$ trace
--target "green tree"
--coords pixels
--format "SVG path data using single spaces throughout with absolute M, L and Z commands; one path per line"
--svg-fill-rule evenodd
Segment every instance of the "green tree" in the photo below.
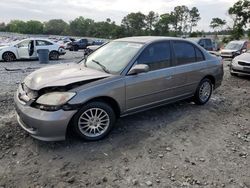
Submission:
M 85 18 L 81 16 L 77 18 L 70 22 L 69 27 L 70 25 L 70 28 L 71 34 L 79 36 L 91 36 L 92 34 L 92 30 L 94 27 L 94 22 L 95 24 L 94 20 L 90 19 L 85 19 Z
M 61 19 L 53 19 L 46 22 L 45 23 L 44 28 L 44 32 L 45 34 L 62 35 L 68 33 L 69 27 L 69 26 L 66 22 Z
M 10 32 L 23 33 L 25 33 L 26 29 L 26 23 L 24 21 L 18 20 L 13 20 L 9 22 L 6 27 L 6 30 Z
M 226 21 L 219 18 L 212 18 L 212 21 L 210 23 L 210 27 L 217 33 L 222 30 L 225 25 L 226 25 Z
M 234 4 L 231 8 L 229 8 L 228 12 L 229 14 L 232 18 L 234 22 L 232 30 L 232 38 L 236 39 L 240 39 L 244 34 L 244 27 L 246 27 L 250 22 L 250 1 L 248 0 L 240 0 Z
M 39 21 L 31 20 L 26 22 L 26 26 L 25 33 L 30 34 L 42 34 L 43 32 L 43 23 L 42 23 Z
M 185 34 L 185 33 L 188 29 L 189 10 L 187 6 L 183 5 L 181 6 L 177 6 L 175 7 L 173 12 L 171 12 L 172 26 L 173 24 L 174 31 L 178 34 Z
M 171 19 L 171 15 L 168 13 L 160 15 L 160 18 L 156 24 L 155 23 L 154 35 L 163 36 L 168 36 L 170 32 L 170 25 L 172 20 Z
M 151 11 L 147 14 L 149 15 L 146 15 L 145 19 L 146 23 L 146 30 L 150 36 L 151 34 L 152 36 L 154 28 L 156 23 L 157 23 L 159 19 L 159 15 L 153 11 Z
M 125 30 L 125 32 L 127 36 L 131 36 L 133 35 L 135 36 L 142 35 L 146 32 L 144 32 L 146 25 L 145 20 L 146 16 L 140 12 L 136 12 L 138 13 L 131 13 L 127 15 L 127 16 L 122 19 L 122 25 L 121 25 Z
M 4 22 L 3 22 L 1 23 L 0 24 L 0 31 L 5 31 L 6 30 L 6 26 Z
M 189 12 L 189 17 L 188 21 L 190 29 L 190 33 L 192 33 L 193 29 L 193 27 L 196 27 L 199 20 L 201 19 L 199 11 L 196 7 L 193 7 Z

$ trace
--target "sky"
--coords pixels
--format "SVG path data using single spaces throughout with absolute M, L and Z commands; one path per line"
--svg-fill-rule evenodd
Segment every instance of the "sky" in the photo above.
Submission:
M 152 10 L 160 14 L 166 13 L 172 11 L 175 6 L 181 5 L 185 5 L 191 8 L 195 6 L 199 9 L 202 18 L 195 29 L 208 31 L 211 30 L 208 25 L 213 17 L 218 17 L 226 20 L 230 22 L 230 18 L 227 13 L 227 10 L 238 0 L 41 0 L 0 0 L 0 22 L 8 22 L 13 19 L 28 20 L 34 20 L 47 21 L 50 19 L 62 19 L 66 21 L 70 21 L 79 16 L 82 16 L 86 18 L 90 18 L 96 21 L 104 21 L 108 18 L 120 25 L 122 18 L 131 12 L 137 12 L 139 11 L 145 14 Z

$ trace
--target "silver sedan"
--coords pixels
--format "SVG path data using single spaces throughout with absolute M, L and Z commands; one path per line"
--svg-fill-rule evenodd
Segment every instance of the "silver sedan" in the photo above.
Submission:
M 231 75 L 236 76 L 240 74 L 241 75 L 250 75 L 250 50 L 238 56 L 233 59 L 230 70 Z
M 72 128 L 78 136 L 87 140 L 96 140 L 104 138 L 112 129 L 115 124 L 115 120 L 119 117 L 128 115 L 162 105 L 185 99 L 190 98 L 198 105 L 203 105 L 207 103 L 212 95 L 212 91 L 222 84 L 223 72 L 223 65 L 221 59 L 211 55 L 198 45 L 184 39 L 164 37 L 131 37 L 129 38 L 117 39 L 102 46 L 79 63 L 63 64 L 49 66 L 36 71 L 27 76 L 20 85 L 16 93 L 15 98 L 17 117 L 20 126 L 32 136 L 38 139 L 48 141 L 62 140 L 65 139 L 67 131 Z

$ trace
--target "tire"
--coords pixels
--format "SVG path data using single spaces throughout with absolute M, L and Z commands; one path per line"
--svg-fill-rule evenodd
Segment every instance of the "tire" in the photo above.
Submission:
M 211 80 L 207 78 L 206 78 L 202 80 L 197 88 L 197 89 L 194 96 L 194 102 L 198 105 L 202 105 L 206 104 L 209 100 L 212 94 L 213 89 L 213 85 Z
M 77 46 L 73 46 L 73 51 L 78 51 L 79 49 L 80 48 L 76 45 Z
M 76 114 L 73 118 L 73 129 L 78 136 L 85 140 L 92 141 L 100 140 L 101 139 L 108 135 L 108 134 L 112 129 L 115 123 L 116 117 L 116 116 L 113 109 L 107 104 L 103 102 L 92 102 L 83 106 Z
M 49 54 L 49 59 L 52 60 L 58 60 L 59 58 L 59 53 L 56 51 L 51 51 Z
M 14 53 L 10 52 L 5 52 L 2 57 L 5 62 L 10 62 L 16 60 L 16 57 Z

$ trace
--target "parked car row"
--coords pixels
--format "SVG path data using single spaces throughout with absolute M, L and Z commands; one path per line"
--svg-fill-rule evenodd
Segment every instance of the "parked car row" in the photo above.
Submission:
M 8 62 L 20 59 L 37 59 L 38 57 L 38 50 L 43 49 L 47 49 L 49 52 L 49 59 L 54 60 L 58 60 L 60 56 L 65 54 L 66 52 L 63 46 L 61 46 L 58 44 L 50 40 L 42 38 L 29 38 L 20 41 L 4 45 L 5 46 L 0 46 L 0 60 L 2 60 Z

